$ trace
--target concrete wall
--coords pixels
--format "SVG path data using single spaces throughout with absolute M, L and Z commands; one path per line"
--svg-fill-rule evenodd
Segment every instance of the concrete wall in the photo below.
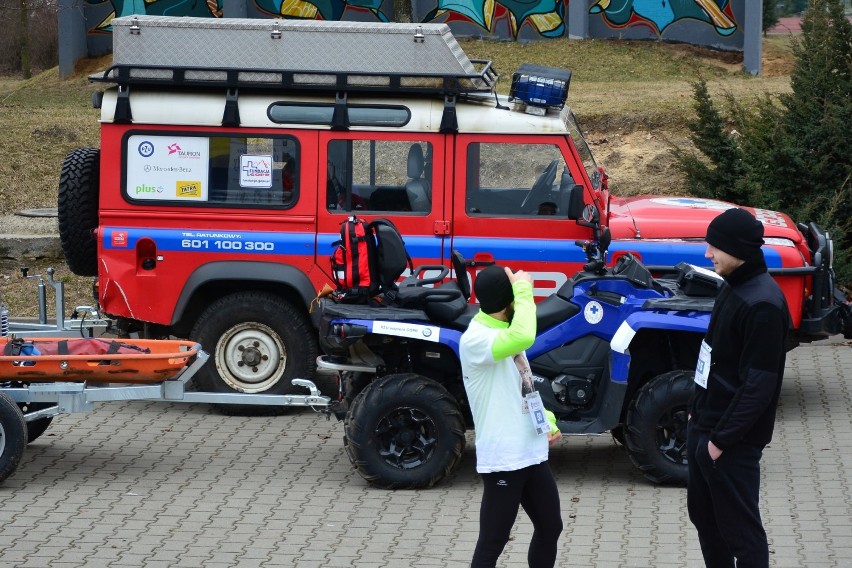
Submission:
M 760 2 L 756 0 L 575 0 L 504 0 L 492 3 L 490 12 L 482 0 L 411 0 L 412 21 L 447 23 L 457 37 L 479 37 L 503 40 L 532 41 L 558 37 L 583 38 L 613 38 L 674 41 L 745 52 L 746 70 L 758 74 L 760 69 Z M 393 0 L 325 0 L 314 3 L 303 0 L 203 0 L 189 3 L 184 0 L 60 0 L 78 5 L 78 10 L 62 10 L 67 25 L 61 26 L 60 43 L 73 54 L 66 59 L 76 61 L 80 56 L 80 34 L 85 33 L 88 56 L 98 56 L 111 51 L 111 17 L 132 14 L 267 18 L 278 17 L 360 21 L 393 21 Z M 66 74 L 73 70 L 73 63 L 60 66 L 60 73 Z

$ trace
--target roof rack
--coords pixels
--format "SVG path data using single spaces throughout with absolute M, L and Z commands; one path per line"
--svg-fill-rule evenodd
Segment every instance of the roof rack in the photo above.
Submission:
M 227 97 L 223 125 L 240 124 L 236 102 L 240 91 L 263 89 L 290 92 L 322 92 L 335 95 L 336 103 L 343 110 L 349 93 L 415 94 L 441 96 L 445 99 L 445 120 L 449 129 L 455 122 L 455 98 L 469 94 L 494 92 L 499 75 L 488 60 L 469 60 L 445 24 L 346 22 L 326 22 L 291 20 L 221 19 L 138 15 L 113 19 L 113 66 L 102 73 L 90 77 L 91 81 L 117 84 L 119 88 L 115 122 L 130 122 L 129 90 L 133 86 L 147 86 L 186 89 L 226 89 Z M 246 66 L 247 61 L 269 61 L 266 67 Z M 347 128 L 345 117 L 332 127 Z
M 232 89 L 243 88 L 300 91 L 347 92 L 387 92 L 391 89 L 394 93 L 456 95 L 478 92 L 490 92 L 495 88 L 498 76 L 490 61 L 473 59 L 471 63 L 482 68 L 479 72 L 468 74 L 425 73 L 411 72 L 399 73 L 358 71 L 354 72 L 347 71 L 331 72 L 322 70 L 175 66 L 128 64 L 113 65 L 101 73 L 90 76 L 89 81 L 113 83 L 123 86 L 162 86 L 186 88 L 223 88 Z

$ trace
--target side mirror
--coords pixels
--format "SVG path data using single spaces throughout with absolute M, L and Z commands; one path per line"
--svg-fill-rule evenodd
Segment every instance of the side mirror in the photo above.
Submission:
M 594 205 L 590 204 L 584 206 L 581 214 L 581 218 L 582 222 L 580 224 L 591 227 L 597 226 L 599 222 L 599 213 L 597 208 Z
M 583 196 L 584 186 L 576 184 L 570 189 L 567 213 L 569 219 L 573 220 L 577 220 L 582 218 L 585 206 Z

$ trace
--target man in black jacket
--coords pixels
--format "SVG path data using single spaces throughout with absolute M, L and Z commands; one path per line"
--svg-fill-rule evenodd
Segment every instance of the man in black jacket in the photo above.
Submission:
M 764 446 L 771 441 L 785 363 L 789 313 L 784 296 L 778 285 L 768 273 L 761 247 L 763 243 L 763 225 L 746 211 L 735 207 L 720 214 L 709 225 L 706 238 L 708 245 L 705 256 L 713 262 L 715 270 L 725 281 L 716 301 L 697 366 L 688 432 L 687 453 L 689 467 L 688 508 L 690 519 L 697 529 L 703 556 L 707 567 L 768 567 L 768 544 L 759 509 L 760 460 Z

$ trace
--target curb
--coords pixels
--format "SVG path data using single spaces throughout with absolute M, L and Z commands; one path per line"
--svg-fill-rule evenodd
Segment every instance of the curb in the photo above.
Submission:
M 0 259 L 14 260 L 33 259 L 64 259 L 59 237 L 55 235 L 40 235 L 0 234 Z

